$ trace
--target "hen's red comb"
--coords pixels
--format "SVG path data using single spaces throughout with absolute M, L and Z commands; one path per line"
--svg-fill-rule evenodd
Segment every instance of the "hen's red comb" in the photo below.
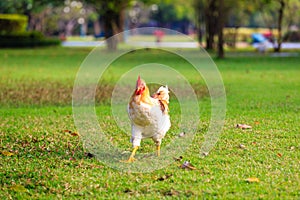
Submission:
M 138 78 L 136 86 L 137 86 L 137 87 L 141 85 L 141 79 L 139 74 Z

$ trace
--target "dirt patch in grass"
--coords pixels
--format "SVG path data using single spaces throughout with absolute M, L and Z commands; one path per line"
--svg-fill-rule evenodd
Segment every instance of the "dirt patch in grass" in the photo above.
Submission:
M 50 81 L 30 81 L 26 82 L 22 81 L 23 82 L 15 82 L 8 84 L 0 83 L 0 105 L 7 106 L 12 106 L 35 105 L 41 106 L 50 105 L 72 105 L 72 101 L 73 83 L 66 83 Z M 96 102 L 106 102 L 110 97 L 113 86 L 108 84 L 103 84 L 98 86 L 96 96 Z
M 71 105 L 72 103 L 73 84 L 72 81 L 67 82 L 49 81 L 22 80 L 14 81 L 10 81 L 4 82 L 0 82 L 0 106 L 12 106 L 14 107 L 32 105 L 42 106 L 49 105 Z M 97 86 L 96 92 L 95 99 L 96 104 L 105 104 L 110 103 L 111 96 L 114 89 L 113 83 L 102 83 Z M 208 95 L 208 91 L 206 87 L 197 83 L 192 85 L 197 96 L 197 97 L 201 98 Z M 128 86 L 124 86 L 124 91 L 131 95 L 132 91 L 132 88 Z M 157 86 L 152 85 L 149 90 L 154 92 L 157 88 Z M 82 88 L 83 93 L 87 91 L 87 88 Z M 171 98 L 175 95 L 171 92 Z M 182 88 L 182 92 L 184 92 L 184 88 Z

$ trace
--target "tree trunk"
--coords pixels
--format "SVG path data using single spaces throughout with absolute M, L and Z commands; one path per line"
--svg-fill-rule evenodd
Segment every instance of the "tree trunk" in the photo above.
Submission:
M 115 33 L 114 23 L 115 23 L 117 17 L 115 13 L 113 11 L 109 10 L 108 11 L 107 10 L 103 16 L 104 24 L 105 37 L 107 45 L 107 49 L 110 51 L 115 51 L 117 48 L 118 41 L 116 37 L 113 37 Z
M 125 8 L 126 10 L 126 5 L 124 5 L 126 4 L 122 5 L 122 7 L 118 15 L 118 19 L 117 23 L 118 21 L 117 27 L 118 25 L 118 33 L 124 32 L 125 17 L 126 13 L 125 10 L 126 12 Z M 123 42 L 125 41 L 124 34 L 119 34 L 119 41 Z
M 202 32 L 200 24 L 199 27 L 198 26 L 197 31 L 198 41 L 201 47 L 203 46 L 202 43 L 202 39 L 203 37 Z
M 98 36 L 101 32 L 101 29 L 98 17 L 93 23 L 94 31 L 94 35 Z
M 277 43 L 278 43 L 276 47 L 274 49 L 275 52 L 279 52 L 281 51 L 282 39 L 282 28 L 283 14 L 285 6 L 285 4 L 284 0 L 280 0 L 280 5 L 278 19 L 278 39 Z
M 73 30 L 76 24 L 76 21 L 75 20 L 72 20 L 68 21 L 65 27 L 65 36 L 71 36 L 73 32 Z
M 216 33 L 216 22 L 217 20 L 215 15 L 217 11 L 216 0 L 208 0 L 208 4 L 206 8 L 205 14 L 206 32 L 206 49 L 208 50 L 212 50 L 214 47 L 214 37 Z
M 223 44 L 224 46 L 223 34 L 224 22 L 225 24 L 224 17 L 224 0 L 219 0 L 218 13 L 218 58 L 224 58 L 224 49 Z
M 127 1 L 121 2 L 123 1 L 118 2 L 122 5 L 116 9 L 109 9 L 107 4 L 109 3 L 105 1 L 105 8 L 108 8 L 103 15 L 104 28 L 106 43 L 107 41 L 107 48 L 109 51 L 113 51 L 117 50 L 117 46 L 119 41 L 123 41 L 123 38 L 113 37 L 114 35 L 124 31 L 125 15 L 125 10 L 127 6 Z

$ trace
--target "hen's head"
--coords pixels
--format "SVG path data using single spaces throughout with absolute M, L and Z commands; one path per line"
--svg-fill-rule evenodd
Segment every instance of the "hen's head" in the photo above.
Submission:
M 165 101 L 168 103 L 169 103 L 169 90 L 167 85 L 165 86 L 161 86 L 153 96 L 153 98 L 154 98 Z
M 140 76 L 138 76 L 138 79 L 136 85 L 135 95 L 139 95 L 143 94 L 143 93 L 146 89 L 146 85 L 145 81 L 140 78 Z

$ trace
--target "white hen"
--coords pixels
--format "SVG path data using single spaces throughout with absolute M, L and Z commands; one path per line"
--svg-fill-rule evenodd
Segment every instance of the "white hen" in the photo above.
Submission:
M 131 97 L 130 101 L 128 105 L 128 114 L 131 121 L 131 125 L 132 133 L 131 140 L 133 147 L 132 153 L 129 158 L 126 162 L 132 162 L 136 159 L 134 157 L 136 152 L 140 145 L 142 139 L 147 138 L 152 138 L 156 144 L 157 150 L 157 155 L 160 156 L 160 146 L 162 141 L 167 131 L 171 128 L 170 118 L 168 113 L 169 93 L 168 87 L 161 86 L 155 94 L 151 97 L 147 86 L 144 80 L 143 80 L 138 77 L 136 88 L 134 92 Z

